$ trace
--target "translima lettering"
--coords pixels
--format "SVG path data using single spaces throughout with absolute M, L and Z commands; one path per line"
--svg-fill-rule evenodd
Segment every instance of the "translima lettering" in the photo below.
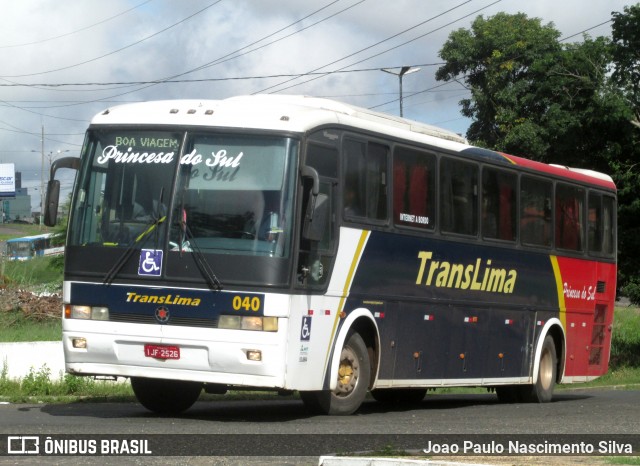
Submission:
M 201 298 L 189 298 L 178 295 L 166 294 L 168 295 L 143 295 L 132 292 L 127 292 L 127 297 L 126 302 L 143 303 L 168 304 L 187 306 L 199 306 L 201 302 Z
M 417 254 L 420 261 L 416 284 L 419 285 L 440 287 L 508 294 L 513 293 L 517 278 L 517 270 L 492 267 L 492 260 L 487 258 L 484 262 L 478 257 L 474 263 L 466 264 L 451 263 L 446 261 L 432 261 L 432 251 L 421 251 Z

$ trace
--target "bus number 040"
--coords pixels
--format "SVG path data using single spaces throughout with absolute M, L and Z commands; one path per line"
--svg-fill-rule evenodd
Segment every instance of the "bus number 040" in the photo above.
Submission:
M 256 312 L 260 310 L 261 304 L 260 298 L 256 297 L 250 297 L 246 296 L 244 297 L 238 296 L 234 296 L 232 304 L 234 310 L 238 311 L 239 310 L 256 311 Z

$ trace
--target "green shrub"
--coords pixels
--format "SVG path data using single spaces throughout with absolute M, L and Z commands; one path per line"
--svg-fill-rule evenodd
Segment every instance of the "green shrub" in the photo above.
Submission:
M 29 373 L 22 379 L 21 388 L 23 394 L 31 396 L 36 395 L 49 395 L 51 390 L 50 370 L 45 363 L 36 373 L 31 366 Z
M 636 308 L 617 308 L 615 314 L 612 332 L 611 352 L 610 365 L 612 368 L 629 367 L 640 367 L 640 311 Z
M 628 297 L 631 302 L 636 305 L 640 305 L 640 283 L 637 278 L 633 278 L 624 286 L 623 291 L 624 295 Z

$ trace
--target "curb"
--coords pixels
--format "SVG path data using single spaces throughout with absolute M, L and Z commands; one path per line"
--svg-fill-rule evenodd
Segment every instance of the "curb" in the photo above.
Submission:
M 320 456 L 318 465 L 321 466 L 427 466 L 459 466 L 464 464 L 464 466 L 491 466 L 491 465 L 476 463 L 462 463 L 446 461 L 432 460 L 420 460 L 412 459 L 359 457 L 361 458 L 349 457 Z
M 26 376 L 31 372 L 37 372 L 45 366 L 50 372 L 51 379 L 56 379 L 64 376 L 65 371 L 62 341 L 49 341 L 47 342 L 28 342 L 0 343 L 0 373 L 4 373 L 5 369 L 7 378 L 12 379 L 21 379 Z

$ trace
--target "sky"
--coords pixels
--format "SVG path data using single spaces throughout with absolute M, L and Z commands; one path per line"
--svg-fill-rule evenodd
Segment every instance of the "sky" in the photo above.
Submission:
M 593 37 L 611 35 L 611 11 L 621 11 L 633 1 L 613 0 L 532 0 L 393 0 L 173 0 L 26 0 L 2 3 L 3 23 L 0 39 L 0 163 L 14 163 L 33 197 L 32 206 L 38 207 L 42 165 L 47 179 L 50 161 L 62 156 L 79 155 L 85 131 L 93 115 L 120 103 L 161 99 L 222 99 L 236 95 L 263 93 L 300 94 L 325 97 L 391 114 L 399 115 L 399 79 L 380 69 L 413 66 L 421 69 L 403 78 L 404 116 L 464 134 L 470 122 L 461 115 L 459 101 L 468 95 L 460 84 L 435 82 L 435 72 L 442 61 L 437 54 L 453 30 L 468 28 L 477 16 L 491 17 L 499 12 L 522 13 L 556 27 L 571 42 L 581 41 L 583 30 Z M 63 191 L 71 188 L 72 178 L 63 181 Z

